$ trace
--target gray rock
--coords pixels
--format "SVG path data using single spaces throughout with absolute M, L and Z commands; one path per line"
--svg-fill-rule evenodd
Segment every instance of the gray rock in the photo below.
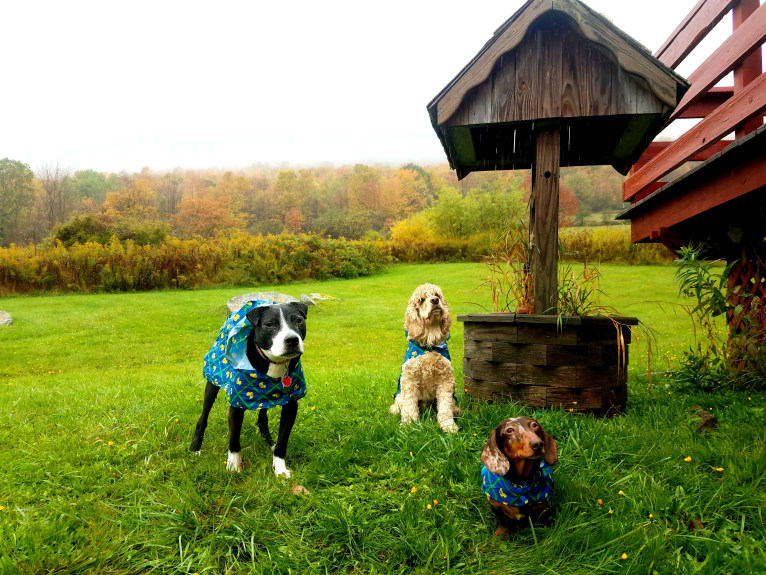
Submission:
M 273 292 L 254 292 L 233 297 L 227 303 L 227 307 L 232 313 L 239 310 L 246 302 L 259 299 L 263 300 L 274 301 L 278 303 L 284 303 L 297 302 L 299 300 L 291 296 L 271 291 Z
M 12 324 L 13 322 L 11 315 L 6 312 L 2 311 L 0 311 L 0 326 L 8 326 Z
M 315 306 L 316 302 L 309 296 L 305 294 L 301 294 L 300 298 L 300 302 L 306 304 L 306 305 Z
M 309 297 L 315 301 L 327 301 L 331 300 L 336 299 L 331 296 L 323 295 L 317 292 L 313 292 L 309 294 Z

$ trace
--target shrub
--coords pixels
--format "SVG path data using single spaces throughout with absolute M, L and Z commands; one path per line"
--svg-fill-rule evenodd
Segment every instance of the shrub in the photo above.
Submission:
M 60 242 L 43 250 L 33 246 L 0 248 L 0 294 L 40 291 L 71 291 L 78 292 L 146 290 L 164 288 L 191 288 L 203 286 L 277 283 L 314 278 L 350 278 L 372 274 L 391 260 L 386 244 L 378 242 L 360 242 L 326 239 L 311 235 L 252 236 L 239 233 L 230 237 L 220 237 L 214 240 L 185 240 L 170 238 L 157 245 L 140 245 L 132 240 L 120 241 L 114 236 L 107 244 L 88 242 L 67 247 Z

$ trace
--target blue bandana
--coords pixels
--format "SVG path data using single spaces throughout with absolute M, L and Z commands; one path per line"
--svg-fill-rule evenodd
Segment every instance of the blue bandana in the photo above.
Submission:
M 553 467 L 542 459 L 539 468 L 533 477 L 520 483 L 514 483 L 501 476 L 495 474 L 488 470 L 486 466 L 482 466 L 481 474 L 483 491 L 488 498 L 508 506 L 518 507 L 551 501 L 553 486 Z
M 407 337 L 408 342 L 408 346 L 405 352 L 402 367 L 410 360 L 421 356 L 431 352 L 437 353 L 451 362 L 451 358 L 448 349 L 447 342 L 451 336 L 448 334 L 447 338 L 443 344 L 432 346 L 421 346 L 413 340 L 409 339 L 407 331 L 405 329 L 405 337 Z M 394 397 L 400 393 L 401 389 L 401 374 L 400 374 L 398 387 Z
M 253 327 L 246 315 L 250 310 L 263 305 L 270 305 L 276 302 L 255 300 L 247 303 L 239 310 L 228 317 L 211 349 L 204 357 L 203 373 L 206 380 L 225 390 L 232 406 L 251 410 L 266 409 L 287 404 L 292 399 L 300 399 L 306 395 L 306 384 L 300 360 L 292 372 L 284 380 L 270 377 L 260 373 L 251 365 L 246 353 L 247 339 Z

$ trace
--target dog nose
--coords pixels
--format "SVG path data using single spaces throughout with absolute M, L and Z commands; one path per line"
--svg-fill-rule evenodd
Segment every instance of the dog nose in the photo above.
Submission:
M 439 298 L 434 297 L 434 298 L 431 299 L 431 303 L 434 305 L 438 305 L 440 301 Z
M 541 450 L 543 446 L 543 444 L 542 440 L 538 439 L 536 439 L 530 443 L 531 448 L 536 452 Z
M 285 338 L 285 342 L 286 346 L 291 347 L 295 347 L 297 346 L 299 342 L 299 338 L 296 336 L 290 336 Z

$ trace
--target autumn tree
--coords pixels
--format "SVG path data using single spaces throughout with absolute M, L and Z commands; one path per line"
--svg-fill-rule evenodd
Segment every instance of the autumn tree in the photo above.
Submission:
M 227 198 L 218 198 L 212 191 L 192 197 L 185 198 L 179 203 L 178 212 L 174 218 L 176 230 L 183 236 L 194 236 L 213 237 L 222 232 L 229 231 L 237 227 L 237 221 L 233 214 Z
M 38 173 L 38 179 L 42 188 L 41 201 L 43 215 L 46 225 L 46 233 L 57 224 L 62 222 L 68 217 L 72 206 L 72 188 L 69 184 L 69 174 L 57 164 L 43 166 Z
M 0 244 L 6 244 L 19 239 L 17 235 L 23 214 L 23 210 L 32 204 L 34 198 L 33 191 L 33 184 L 34 176 L 29 166 L 21 162 L 5 158 L 0 161 Z

